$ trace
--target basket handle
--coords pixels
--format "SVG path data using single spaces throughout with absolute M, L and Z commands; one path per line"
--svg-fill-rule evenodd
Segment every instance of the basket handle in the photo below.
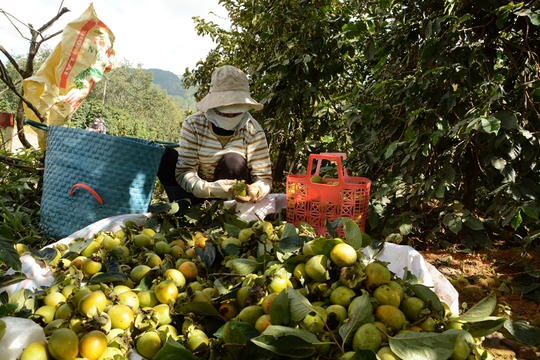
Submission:
M 319 154 L 309 154 L 309 161 L 307 171 L 308 176 L 312 176 L 313 164 L 314 160 L 318 160 L 316 170 L 316 174 L 319 174 L 320 168 L 322 164 L 322 160 L 334 161 L 337 162 L 337 171 L 339 182 L 343 182 L 344 178 L 344 174 L 347 173 L 345 168 L 343 168 L 342 161 L 347 157 L 345 153 L 323 153 Z
M 167 148 L 174 148 L 179 146 L 179 144 L 175 142 L 166 141 L 158 140 L 154 140 L 153 142 L 161 145 Z
M 48 125 L 43 123 L 27 119 L 26 118 L 25 123 L 32 126 L 44 131 L 47 131 L 48 127 Z M 174 148 L 179 146 L 179 144 L 175 142 L 166 141 L 158 140 L 154 140 L 153 142 L 163 146 L 167 148 Z
M 96 191 L 89 186 L 85 184 L 80 183 L 76 183 L 78 184 L 73 185 L 70 191 L 70 196 L 74 196 L 74 190 L 79 187 L 85 189 L 89 192 L 96 198 L 97 202 L 101 205 L 103 204 L 103 202 L 102 198 L 98 195 Z
M 46 132 L 48 127 L 47 124 L 46 124 L 39 122 L 27 119 L 26 118 L 25 123 L 35 127 Z
M 32 126 L 44 131 L 47 131 L 48 127 L 48 125 L 43 123 L 27 119 L 26 118 L 25 123 Z M 166 141 L 158 140 L 154 140 L 153 142 L 163 146 L 167 148 L 174 148 L 179 146 L 179 144 L 175 142 Z

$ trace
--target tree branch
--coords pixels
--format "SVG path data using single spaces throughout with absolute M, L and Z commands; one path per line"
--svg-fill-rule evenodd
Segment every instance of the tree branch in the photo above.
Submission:
M 37 171 L 41 170 L 35 167 L 20 164 L 20 159 L 15 158 L 7 156 L 3 154 L 0 154 L 0 162 L 4 163 L 10 166 L 12 166 L 29 171 Z
M 40 40 L 40 45 L 43 42 L 47 41 L 52 38 L 62 33 L 64 31 L 62 30 L 61 30 L 57 32 L 52 34 L 45 37 L 44 36 L 41 42 Z
M 34 72 L 34 60 L 42 43 L 64 32 L 59 30 L 51 35 L 43 35 L 43 32 L 48 29 L 64 14 L 71 10 L 61 7 L 55 16 L 38 29 L 35 29 L 32 24 L 25 24 L 14 16 L 0 9 L 0 13 L 7 17 L 9 21 L 18 32 L 22 38 L 28 40 L 30 44 L 28 54 L 26 61 L 25 68 L 21 68 L 15 59 L 8 53 L 4 47 L 0 46 L 0 53 L 4 54 L 17 73 L 21 76 L 23 80 L 29 78 Z M 26 140 L 24 132 L 24 115 L 23 104 L 33 111 L 38 119 L 43 123 L 46 122 L 44 118 L 33 104 L 24 98 L 24 91 L 22 87 L 18 89 L 8 72 L 6 66 L 0 60 L 0 81 L 4 82 L 11 91 L 20 99 L 19 102 L 16 115 L 16 123 L 20 140 L 24 147 L 31 147 L 31 144 Z M 15 21 L 19 22 L 29 29 L 31 36 L 30 38 L 25 37 L 19 29 Z M 62 0 L 60 6 L 64 5 Z
M 0 46 L 0 52 L 2 52 L 6 57 L 9 61 L 10 63 L 20 75 L 23 71 L 22 70 L 19 66 L 17 62 L 5 48 L 1 45 Z M 3 65 L 2 63 L 2 67 L 4 67 Z M 1 60 L 0 62 L 1 64 Z
M 27 105 L 27 107 L 33 111 L 41 122 L 46 122 L 42 116 L 35 106 L 30 102 L 24 98 L 24 97 L 13 83 L 11 78 L 8 73 L 6 67 L 0 59 L 0 78 L 17 97 Z
M 40 28 L 37 30 L 40 34 L 41 33 L 53 25 L 61 16 L 67 12 L 71 11 L 65 7 L 63 7 L 57 14 L 56 16 L 46 23 Z

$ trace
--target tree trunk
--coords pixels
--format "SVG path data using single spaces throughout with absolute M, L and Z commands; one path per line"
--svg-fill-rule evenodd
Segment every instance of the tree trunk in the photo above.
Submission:
M 287 166 L 287 160 L 291 157 L 289 153 L 292 149 L 292 146 L 289 140 L 287 140 L 281 144 L 277 157 L 273 171 L 273 182 L 281 182 L 285 181 L 284 173 Z
M 474 211 L 478 178 L 479 170 L 477 155 L 475 148 L 474 143 L 470 143 L 467 149 L 467 156 L 468 161 L 465 169 L 464 178 L 464 182 L 463 184 L 464 188 L 462 200 L 464 207 L 472 212 Z
M 24 128 L 24 122 L 25 118 L 24 114 L 23 105 L 22 101 L 19 101 L 19 103 L 17 111 L 15 118 L 16 120 L 18 136 L 21 143 L 25 148 L 31 148 L 32 146 L 28 141 L 26 138 Z

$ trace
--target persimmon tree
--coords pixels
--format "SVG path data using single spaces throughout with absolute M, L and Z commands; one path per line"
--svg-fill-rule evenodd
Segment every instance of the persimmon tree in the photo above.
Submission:
M 296 172 L 310 152 L 345 151 L 353 145 L 344 128 L 343 117 L 343 99 L 348 92 L 354 91 L 356 81 L 352 83 L 345 74 L 353 74 L 356 65 L 353 60 L 357 49 L 343 30 L 352 19 L 351 6 L 335 1 L 220 1 L 228 11 L 232 29 L 223 29 L 197 18 L 197 29 L 200 33 L 211 36 L 218 45 L 196 69 L 184 75 L 186 87 L 198 84 L 202 84 L 196 96 L 200 99 L 207 93 L 212 69 L 228 63 L 237 66 L 247 72 L 253 85 L 252 92 L 254 97 L 265 104 L 263 111 L 253 115 L 265 127 L 272 152 L 274 179 L 281 182 L 285 173 Z
M 470 0 L 377 1 L 297 0 L 273 1 L 221 0 L 221 4 L 228 10 L 232 28 L 226 29 L 197 18 L 197 31 L 212 36 L 218 45 L 195 70 L 186 72 L 185 84 L 199 86 L 199 99 L 207 93 L 211 70 L 226 63 L 238 66 L 250 75 L 254 96 L 266 106 L 256 117 L 265 126 L 270 141 L 275 179 L 282 182 L 286 174 L 299 168 L 309 153 L 343 151 L 349 155 L 347 166 L 351 173 L 367 176 L 373 181 L 371 209 L 369 215 L 369 231 L 391 241 L 402 242 L 406 238 L 416 238 L 427 243 L 448 239 L 468 245 L 489 246 L 492 234 L 502 234 L 510 243 L 529 244 L 540 234 L 538 223 L 540 184 L 538 164 L 539 90 L 540 0 L 517 3 L 501 0 L 478 2 Z
M 372 212 L 372 225 L 388 229 L 399 238 L 411 234 L 429 241 L 445 236 L 447 230 L 464 244 L 490 245 L 489 234 L 505 232 L 510 243 L 527 244 L 538 235 L 539 188 L 540 175 L 537 161 L 540 149 L 537 133 L 540 126 L 538 56 L 540 28 L 539 14 L 540 2 L 514 3 L 506 1 L 475 2 L 471 1 L 419 1 L 388 4 L 385 10 L 372 15 L 378 25 L 363 41 L 368 50 L 366 81 L 351 103 L 355 106 L 348 119 L 354 136 L 358 141 L 356 155 L 350 158 L 354 168 L 365 168 L 372 178 L 380 183 L 373 202 L 378 212 Z

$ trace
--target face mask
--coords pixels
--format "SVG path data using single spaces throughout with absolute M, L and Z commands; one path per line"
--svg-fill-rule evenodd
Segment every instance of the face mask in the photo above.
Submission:
M 246 113 L 242 113 L 239 115 L 231 118 L 218 115 L 213 109 L 209 109 L 205 114 L 208 119 L 216 126 L 223 129 L 228 130 L 234 130 L 242 120 Z

